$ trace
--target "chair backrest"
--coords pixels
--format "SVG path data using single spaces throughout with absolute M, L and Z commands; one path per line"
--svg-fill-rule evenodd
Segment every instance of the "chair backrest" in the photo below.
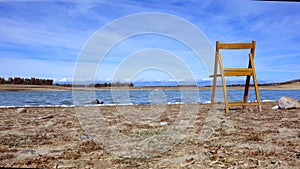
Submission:
M 216 43 L 216 53 L 220 53 L 219 52 L 220 49 L 229 50 L 246 49 L 250 49 L 251 51 L 252 56 L 254 57 L 254 54 L 256 45 L 256 41 L 252 41 L 251 43 L 220 43 L 218 40 Z
M 217 49 L 251 49 L 255 50 L 256 42 L 254 41 L 251 42 L 253 43 L 221 43 L 218 41 L 217 40 L 216 45 Z
M 220 55 L 218 56 L 222 55 L 220 54 L 220 50 L 233 50 L 248 49 L 250 50 L 250 54 L 249 52 L 250 58 L 248 59 L 253 60 L 254 60 L 254 56 L 256 45 L 256 41 L 252 41 L 251 43 L 222 43 L 218 41 L 216 41 L 216 55 Z M 219 59 L 221 59 L 220 56 Z

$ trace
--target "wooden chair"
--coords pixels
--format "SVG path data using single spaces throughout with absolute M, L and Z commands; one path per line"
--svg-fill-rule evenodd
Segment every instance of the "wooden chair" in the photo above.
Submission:
M 229 112 L 229 107 L 232 106 L 243 106 L 244 109 L 247 106 L 252 106 L 257 105 L 258 107 L 258 111 L 261 111 L 260 102 L 260 98 L 257 81 L 254 64 L 254 56 L 256 44 L 255 40 L 251 42 L 253 43 L 220 43 L 218 40 L 216 43 L 215 64 L 214 71 L 214 75 L 213 75 L 209 77 L 213 77 L 213 86 L 211 100 L 211 105 L 213 109 L 216 90 L 216 85 L 217 77 L 221 77 L 222 81 L 223 89 L 225 104 L 225 109 L 226 113 Z M 248 49 L 250 50 L 248 68 L 224 68 L 223 65 L 222 61 L 222 57 L 220 53 L 220 50 L 240 50 L 243 49 Z M 242 101 L 234 102 L 228 102 L 227 90 L 225 78 L 227 76 L 246 76 L 246 81 L 244 91 L 244 98 Z M 252 75 L 255 90 L 256 98 L 256 102 L 248 102 L 248 95 L 250 83 L 250 79 Z M 218 66 L 220 70 L 220 74 L 218 74 Z

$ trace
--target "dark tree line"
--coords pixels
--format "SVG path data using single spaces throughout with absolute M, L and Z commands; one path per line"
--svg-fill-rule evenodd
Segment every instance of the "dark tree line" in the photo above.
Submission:
M 0 77 L 0 84 L 15 84 L 32 85 L 53 85 L 53 80 L 51 79 L 41 79 L 32 77 L 30 78 L 11 77 L 10 77 L 7 79 L 6 79 L 2 77 Z
M 93 85 L 96 87 L 132 87 L 135 85 L 132 83 L 122 83 L 118 82 L 116 83 L 109 83 L 100 84 L 98 83 Z
M 103 87 L 134 87 L 134 84 L 132 83 L 122 83 L 119 82 L 115 83 L 104 83 L 88 84 L 84 85 L 86 84 L 56 84 L 56 85 L 60 86 L 73 87 L 71 86 L 78 87 L 94 87 L 98 88 Z
M 30 78 L 12 77 L 10 77 L 7 79 L 0 77 L 0 84 L 14 84 L 33 85 L 53 85 L 53 82 L 55 82 L 51 79 L 41 79 L 32 77 Z M 122 83 L 118 82 L 116 83 L 106 83 L 100 84 L 100 83 L 84 85 L 77 84 L 73 85 L 75 87 L 87 86 L 90 87 L 124 87 L 129 86 L 127 87 L 132 87 L 134 86 L 133 83 Z M 61 86 L 72 87 L 72 85 L 73 84 L 56 84 L 54 85 Z

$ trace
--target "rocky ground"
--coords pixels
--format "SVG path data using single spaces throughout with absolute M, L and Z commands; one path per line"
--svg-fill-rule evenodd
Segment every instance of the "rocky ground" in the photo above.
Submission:
M 262 103 L 263 112 L 258 112 L 256 107 L 249 107 L 245 110 L 235 109 L 225 115 L 222 105 L 216 105 L 215 110 L 210 110 L 210 106 L 206 104 L 184 105 L 179 104 L 165 105 L 92 106 L 88 107 L 36 107 L 14 108 L 0 108 L 0 167 L 25 167 L 48 168 L 153 168 L 298 168 L 300 164 L 300 109 L 287 110 L 277 109 L 272 109 L 277 103 L 273 103 Z M 181 120 L 189 123 L 180 123 Z

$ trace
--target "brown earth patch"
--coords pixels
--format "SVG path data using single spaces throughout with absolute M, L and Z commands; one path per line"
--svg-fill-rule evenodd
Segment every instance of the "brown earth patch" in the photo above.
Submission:
M 271 110 L 277 103 L 263 103 L 261 112 L 257 112 L 257 107 L 249 107 L 245 110 L 237 109 L 225 114 L 222 105 L 218 105 L 216 110 L 210 111 L 210 105 L 200 104 L 195 122 L 191 131 L 184 140 L 162 153 L 142 158 L 118 157 L 114 156 L 102 145 L 96 143 L 93 139 L 97 137 L 83 130 L 77 117 L 74 107 L 26 107 L 26 113 L 17 113 L 17 108 L 0 108 L 0 167 L 27 167 L 50 168 L 296 168 L 300 166 L 300 109 L 282 110 Z M 141 124 L 127 120 L 124 116 L 118 113 L 118 107 L 112 106 L 86 107 L 87 113 L 94 111 L 102 113 L 110 127 L 114 127 L 121 133 L 129 137 L 141 140 L 162 134 L 176 122 L 181 104 L 172 104 L 170 105 L 154 105 L 158 108 L 166 106 L 163 112 L 151 123 Z M 149 106 L 145 105 L 133 106 L 141 113 L 149 110 Z M 201 139 L 205 132 L 212 132 L 209 138 Z M 43 119 L 38 117 L 51 115 L 54 117 Z M 162 126 L 159 122 L 167 122 L 167 126 Z M 130 104 L 127 109 L 134 108 Z M 187 115 L 190 110 L 184 110 Z

